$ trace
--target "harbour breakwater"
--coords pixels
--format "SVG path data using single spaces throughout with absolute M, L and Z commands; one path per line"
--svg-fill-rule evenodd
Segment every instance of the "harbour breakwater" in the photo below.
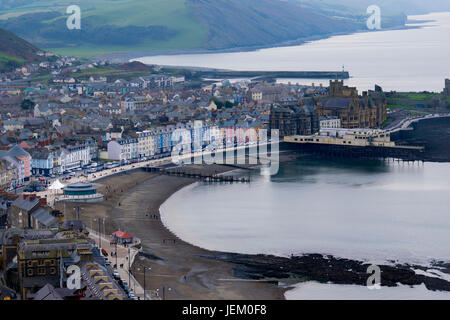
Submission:
M 209 70 L 201 70 L 193 71 L 194 76 L 204 78 L 269 78 L 276 79 L 274 78 L 309 79 L 349 79 L 350 77 L 349 72 L 345 71 L 245 71 L 223 70 L 218 70 L 213 69 Z

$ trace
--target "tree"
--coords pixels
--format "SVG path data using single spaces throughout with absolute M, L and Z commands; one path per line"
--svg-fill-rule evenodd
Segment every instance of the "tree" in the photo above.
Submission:
M 34 102 L 28 99 L 24 99 L 21 103 L 21 108 L 24 110 L 29 110 L 33 108 L 34 108 L 35 104 Z

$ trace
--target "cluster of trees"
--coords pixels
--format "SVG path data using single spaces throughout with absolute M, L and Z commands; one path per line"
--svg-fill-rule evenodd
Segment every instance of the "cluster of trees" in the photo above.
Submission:
M 21 103 L 21 108 L 24 110 L 30 110 L 34 108 L 35 104 L 35 102 L 32 102 L 34 101 L 28 99 L 24 99 Z
M 9 72 L 21 66 L 21 63 L 18 62 L 14 60 L 10 60 L 6 61 L 3 61 L 5 62 L 0 61 L 0 72 Z
M 237 105 L 237 103 L 233 103 L 229 101 L 226 101 L 224 102 L 216 98 L 214 98 L 213 97 L 212 102 L 213 100 L 218 109 L 227 108 L 231 108 Z

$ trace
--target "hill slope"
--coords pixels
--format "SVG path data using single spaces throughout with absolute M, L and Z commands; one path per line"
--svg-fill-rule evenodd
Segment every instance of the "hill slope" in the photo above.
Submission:
M 74 4 L 74 0 L 5 0 L 0 5 L 0 27 L 8 29 L 30 41 L 37 46 L 61 53 L 81 56 L 115 52 L 129 52 L 159 50 L 222 49 L 239 47 L 262 46 L 269 46 L 300 38 L 321 37 L 336 33 L 353 32 L 364 28 L 366 17 L 365 8 L 355 5 L 353 0 L 344 0 L 344 5 L 338 4 L 333 0 L 138 0 L 76 0 L 82 11 L 82 30 L 67 30 L 66 25 L 67 15 L 65 11 L 68 6 Z M 404 14 L 397 14 L 384 18 L 384 27 L 404 25 L 405 20 Z
M 42 59 L 36 54 L 39 50 L 38 48 L 26 41 L 18 37 L 11 32 L 0 28 L 0 71 L 7 71 L 17 67 L 25 63 L 31 61 L 38 61 Z

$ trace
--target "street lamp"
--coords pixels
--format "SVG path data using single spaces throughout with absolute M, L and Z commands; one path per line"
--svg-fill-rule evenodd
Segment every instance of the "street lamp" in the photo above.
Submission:
M 79 220 L 80 220 L 80 210 L 84 208 L 79 207 L 81 206 L 77 206 L 73 209 L 76 211 L 76 219 Z
M 163 289 L 162 292 L 163 300 L 165 300 L 166 287 L 164 286 L 161 288 Z M 169 287 L 168 286 L 167 290 L 170 291 L 173 289 Z M 159 292 L 159 289 L 156 290 Z
M 97 221 L 98 223 L 98 231 L 99 245 L 100 250 L 101 248 L 101 223 L 102 221 L 104 226 L 104 222 L 105 222 L 103 218 L 99 217 L 98 219 L 93 219 L 93 221 Z
M 128 246 L 128 266 L 129 282 L 128 282 L 131 286 L 131 273 L 130 258 L 130 249 Z M 145 296 L 145 288 L 144 290 L 144 298 Z
M 151 270 L 151 267 L 145 267 L 144 265 L 143 269 L 144 281 L 143 291 L 144 289 L 144 300 L 146 300 L 146 269 Z M 139 267 L 137 270 L 140 271 L 141 271 Z

